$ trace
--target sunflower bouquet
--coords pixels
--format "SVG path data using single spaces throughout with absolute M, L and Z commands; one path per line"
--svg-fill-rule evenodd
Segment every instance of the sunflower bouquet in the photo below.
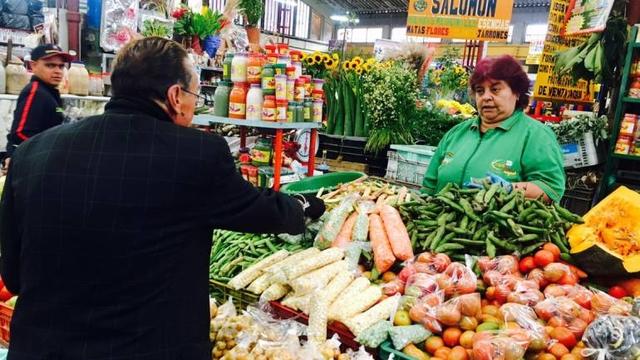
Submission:
M 324 53 L 319 52 L 315 52 L 310 54 L 303 54 L 302 60 L 307 74 L 320 79 L 325 78 L 329 72 L 333 71 L 338 68 L 339 62 L 339 56 L 335 53 L 331 55 Z
M 470 70 L 457 62 L 457 50 L 449 50 L 442 56 L 436 59 L 436 66 L 428 71 L 427 75 L 424 80 L 423 89 L 429 98 L 434 99 L 453 99 L 464 102 L 466 100 L 467 90 L 470 74 Z

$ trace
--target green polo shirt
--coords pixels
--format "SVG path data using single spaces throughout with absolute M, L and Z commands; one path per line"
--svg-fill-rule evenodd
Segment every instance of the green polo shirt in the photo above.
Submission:
M 497 128 L 488 130 L 484 135 L 480 133 L 479 118 L 474 118 L 457 125 L 444 135 L 431 161 L 423 182 L 426 193 L 435 193 L 448 183 L 455 183 L 461 185 L 471 179 L 485 177 L 488 170 L 511 182 L 532 182 L 541 188 L 556 203 L 562 198 L 565 188 L 565 177 L 562 152 L 555 135 L 549 127 L 527 116 L 518 110 Z

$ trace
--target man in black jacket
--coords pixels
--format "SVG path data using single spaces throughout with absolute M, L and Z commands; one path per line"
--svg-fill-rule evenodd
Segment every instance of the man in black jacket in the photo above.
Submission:
M 112 75 L 113 96 L 104 114 L 48 130 L 26 141 L 14 152 L 2 198 L 0 219 L 1 273 L 8 290 L 19 295 L 12 321 L 9 360 L 175 360 L 210 360 L 209 342 L 208 273 L 213 228 L 257 233 L 284 232 L 295 234 L 304 232 L 304 215 L 314 218 L 325 212 L 321 200 L 310 197 L 303 202 L 272 190 L 258 191 L 239 175 L 225 140 L 221 137 L 189 128 L 198 95 L 199 80 L 185 50 L 177 43 L 161 38 L 147 38 L 129 43 L 119 52 Z
M 7 136 L 7 159 L 6 164 L 11 157 L 16 147 L 24 141 L 37 134 L 52 127 L 59 125 L 63 122 L 63 113 L 62 102 L 57 86 L 62 82 L 66 63 L 70 62 L 73 57 L 56 45 L 48 44 L 36 47 L 31 54 L 33 76 L 30 83 L 24 88 L 19 96 L 10 132 Z

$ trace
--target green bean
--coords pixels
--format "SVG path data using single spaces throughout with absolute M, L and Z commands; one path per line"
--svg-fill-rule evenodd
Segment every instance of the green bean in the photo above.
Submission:
M 446 243 L 436 248 L 435 252 L 437 253 L 441 253 L 454 250 L 461 250 L 465 248 L 465 246 L 461 244 L 451 243 Z
M 459 205 L 450 199 L 442 196 L 438 196 L 437 199 L 444 203 L 453 209 L 461 213 L 465 213 L 464 209 Z
M 488 237 L 485 240 L 486 251 L 488 256 L 492 258 L 496 256 L 496 249 L 494 244 L 490 241 Z
M 506 213 L 510 211 L 515 207 L 517 199 L 515 197 L 512 199 L 501 208 L 500 208 L 499 212 Z
M 500 185 L 496 183 L 497 184 L 492 184 L 490 188 L 487 191 L 484 196 L 483 201 L 485 204 L 489 204 L 489 203 L 493 198 L 497 191 L 499 190 L 500 186 Z
M 459 200 L 465 214 L 471 219 L 475 221 L 481 221 L 480 216 L 476 215 L 472 206 L 466 199 L 462 198 Z
M 436 247 L 440 241 L 443 236 L 446 229 L 444 225 L 441 225 L 438 229 L 435 236 L 434 236 L 429 245 L 430 250 L 435 250 Z

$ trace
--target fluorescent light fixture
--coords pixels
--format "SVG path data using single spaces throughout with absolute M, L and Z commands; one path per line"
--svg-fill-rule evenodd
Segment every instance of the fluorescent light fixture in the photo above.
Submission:
M 347 16 L 345 15 L 331 15 L 330 18 L 331 20 L 339 22 L 346 22 L 349 20 Z
M 285 5 L 294 7 L 298 5 L 298 1 L 296 0 L 274 0 L 278 3 L 284 4 Z

